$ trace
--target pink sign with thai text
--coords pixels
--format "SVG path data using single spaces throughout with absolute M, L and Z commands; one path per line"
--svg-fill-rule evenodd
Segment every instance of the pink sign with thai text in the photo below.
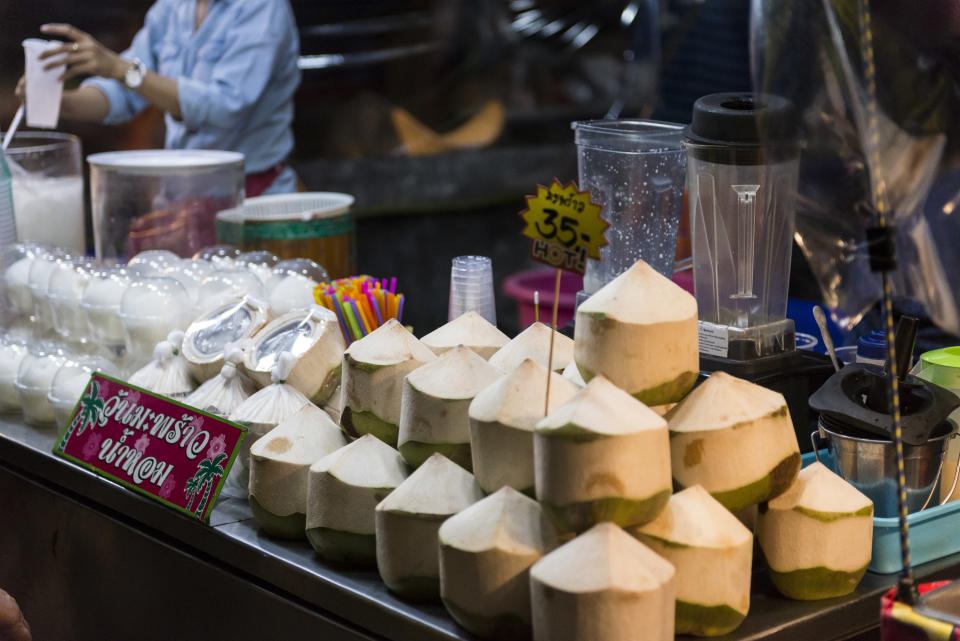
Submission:
M 95 372 L 54 449 L 54 453 L 139 492 L 146 494 L 165 504 L 206 522 L 246 433 L 245 428 L 202 411 Z

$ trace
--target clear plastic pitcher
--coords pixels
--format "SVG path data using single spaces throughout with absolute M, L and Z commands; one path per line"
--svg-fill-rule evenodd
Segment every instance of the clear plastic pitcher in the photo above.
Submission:
M 689 200 L 695 288 L 701 321 L 740 330 L 770 325 L 772 334 L 783 335 L 787 301 L 798 172 L 799 151 L 793 107 L 788 100 L 775 96 L 755 96 L 751 94 L 714 94 L 700 98 L 695 104 L 692 123 L 687 130 L 687 195 Z M 767 355 L 769 347 L 758 344 L 753 356 Z M 767 337 L 751 334 L 750 340 L 764 341 Z
M 16 132 L 6 152 L 12 176 L 13 204 L 16 222 L 17 236 L 20 241 L 36 241 L 83 255 L 86 248 L 84 218 L 84 188 L 82 172 L 82 156 L 80 140 L 76 136 L 54 132 Z
M 606 232 L 607 246 L 601 248 L 601 260 L 588 260 L 583 289 L 590 296 L 641 258 L 666 277 L 672 277 L 679 221 L 682 208 L 686 157 L 682 147 L 683 125 L 645 120 L 595 120 L 572 123 L 578 151 L 578 185 L 581 190 L 590 190 L 593 202 L 603 205 L 602 216 L 611 224 Z

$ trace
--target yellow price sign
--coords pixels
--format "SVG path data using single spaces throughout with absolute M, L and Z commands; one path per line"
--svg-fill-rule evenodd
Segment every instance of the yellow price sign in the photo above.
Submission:
M 549 188 L 538 184 L 536 195 L 526 197 L 527 209 L 519 213 L 526 223 L 522 234 L 531 240 L 530 255 L 533 260 L 556 268 L 584 275 L 587 258 L 600 259 L 599 248 L 608 244 L 603 234 L 610 224 L 601 217 L 602 206 L 591 202 L 590 191 L 579 191 L 574 181 L 563 187 L 555 178 Z

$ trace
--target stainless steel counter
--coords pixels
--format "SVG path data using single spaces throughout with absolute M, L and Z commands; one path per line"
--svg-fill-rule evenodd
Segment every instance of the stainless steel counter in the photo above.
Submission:
M 194 586 L 200 574 L 210 573 L 210 590 L 216 590 L 217 581 L 230 585 L 235 618 L 243 622 L 245 614 L 274 612 L 290 629 L 326 633 L 322 639 L 375 638 L 424 641 L 473 638 L 453 623 L 441 606 L 411 605 L 389 594 L 375 571 L 333 567 L 318 560 L 307 543 L 279 541 L 260 535 L 245 501 L 222 498 L 213 511 L 209 527 L 54 456 L 50 453 L 57 434 L 28 428 L 15 421 L 0 419 L 0 587 L 27 590 L 28 618 L 58 597 L 55 583 L 72 580 L 84 584 L 59 586 L 79 603 L 87 589 L 100 594 L 99 583 L 111 584 L 109 572 L 128 572 L 127 579 L 173 586 Z M 872 630 L 879 624 L 880 595 L 895 583 L 895 576 L 868 573 L 854 595 L 822 602 L 796 602 L 779 596 L 761 571 L 755 573 L 750 615 L 737 631 L 725 638 L 740 640 L 773 639 L 847 639 Z M 134 543 L 117 546 L 73 551 L 87 561 L 86 573 L 74 574 L 66 570 L 56 541 L 64 525 L 56 516 L 65 511 L 78 514 L 71 521 L 94 519 L 87 528 L 122 529 Z M 918 567 L 918 574 L 929 579 L 960 575 L 959 555 Z M 120 608 L 126 599 L 132 605 L 143 603 L 135 583 L 113 596 Z M 239 625 L 240 638 L 265 638 L 250 624 Z M 161 638 L 118 629 L 117 636 L 99 638 Z M 142 564 L 167 576 L 123 570 Z M 31 578 L 31 567 L 48 569 L 48 579 Z M 75 631 L 69 638 L 98 638 L 89 631 Z M 200 609 L 191 615 L 196 622 L 206 614 Z M 171 593 L 171 605 L 186 597 Z M 38 515 L 41 503 L 50 515 Z M 96 575 L 97 566 L 105 566 L 104 575 Z M 199 638 L 182 633 L 178 639 Z

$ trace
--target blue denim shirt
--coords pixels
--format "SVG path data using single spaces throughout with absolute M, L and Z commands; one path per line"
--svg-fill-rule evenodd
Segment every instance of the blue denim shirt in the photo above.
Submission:
M 149 10 L 144 25 L 122 56 L 127 59 L 139 58 L 149 69 L 177 81 L 182 121 L 166 113 L 166 147 L 178 149 L 215 149 L 237 151 L 246 155 L 246 173 L 257 173 L 285 160 L 293 148 L 293 96 L 300 80 L 298 67 L 299 43 L 295 21 L 288 0 L 211 0 L 208 16 L 198 30 L 194 30 L 195 0 L 158 0 Z M 107 97 L 111 106 L 104 123 L 120 123 L 131 119 L 144 110 L 148 102 L 118 81 L 92 77 L 82 84 L 98 87 Z

